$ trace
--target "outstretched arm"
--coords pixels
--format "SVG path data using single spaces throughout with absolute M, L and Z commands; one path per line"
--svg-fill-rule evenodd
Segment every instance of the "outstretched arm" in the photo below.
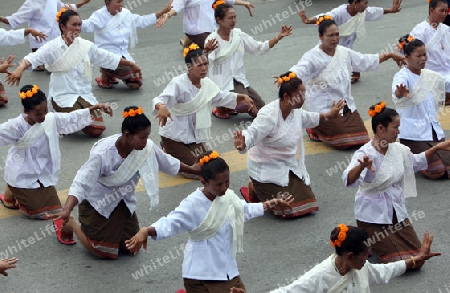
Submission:
M 384 14 L 395 13 L 396 13 L 400 12 L 402 8 L 400 7 L 402 2 L 402 0 L 393 0 L 392 7 L 390 8 L 384 8 L 383 11 Z
M 235 0 L 234 4 L 236 5 L 240 5 L 244 6 L 248 9 L 249 13 L 249 14 L 252 18 L 253 16 L 252 8 L 256 8 L 255 7 L 251 2 L 240 0 Z
M 304 9 L 302 9 L 298 14 L 299 16 L 302 20 L 304 24 L 316 24 L 317 20 L 317 18 L 315 17 L 308 18 L 306 15 L 306 13 Z
M 89 3 L 91 1 L 89 0 L 83 0 L 77 4 L 76 3 L 76 7 L 77 9 L 82 7 L 84 5 Z
M 292 25 L 283 25 L 279 34 L 275 37 L 269 41 L 269 48 L 273 48 L 275 44 L 276 44 L 282 39 L 287 36 L 291 35 L 292 31 L 293 30 Z

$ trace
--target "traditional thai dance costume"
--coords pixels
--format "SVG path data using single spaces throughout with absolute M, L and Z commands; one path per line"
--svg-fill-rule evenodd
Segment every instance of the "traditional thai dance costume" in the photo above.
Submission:
M 351 91 L 351 86 L 350 77 L 352 70 L 360 72 L 372 70 L 376 70 L 379 66 L 379 56 L 376 54 L 363 54 L 338 45 L 334 56 L 330 56 L 317 46 L 304 54 L 298 63 L 289 70 L 296 73 L 299 78 L 301 78 L 306 87 L 306 98 L 304 106 L 306 110 L 313 112 L 325 113 L 331 110 L 333 101 L 337 102 L 342 97 L 346 103 L 341 116 L 331 119 L 326 123 L 321 124 L 311 130 L 315 132 L 322 141 L 335 147 L 344 149 L 355 146 L 359 146 L 369 141 L 369 137 L 363 121 L 358 112 Z
M 278 99 L 271 102 L 261 109 L 251 125 L 247 129 L 242 131 L 245 141 L 246 149 L 240 153 L 248 151 L 247 164 L 248 173 L 258 197 L 262 202 L 283 195 L 293 195 L 295 201 L 289 205 L 293 208 L 284 210 L 285 217 L 294 217 L 310 213 L 319 209 L 314 195 L 311 189 L 309 175 L 306 170 L 302 132 L 302 128 L 314 127 L 319 124 L 319 113 L 314 113 L 299 109 L 292 110 L 286 119 L 283 119 Z M 270 212 L 277 216 L 282 216 L 282 211 L 275 208 Z M 297 160 L 296 153 L 300 153 Z
M 239 198 L 232 190 L 228 189 L 223 196 L 218 196 L 212 201 L 205 196 L 201 189 L 199 188 L 184 199 L 175 210 L 151 225 L 157 231 L 157 237 L 151 237 L 155 240 L 164 239 L 188 231 L 189 239 L 184 250 L 184 258 L 182 268 L 182 274 L 187 293 L 196 292 L 194 288 L 207 288 L 207 292 L 229 292 L 230 287 L 245 288 L 240 278 L 236 260 L 236 252 L 243 252 L 243 235 L 244 221 L 264 215 L 263 203 L 247 203 Z
M 58 182 L 58 175 L 60 168 L 61 155 L 59 148 L 59 135 L 77 132 L 90 124 L 91 120 L 89 108 L 68 113 L 47 113 L 44 123 L 36 123 L 32 126 L 24 120 L 27 114 L 23 114 L 0 125 L 0 146 L 14 144 L 9 151 L 6 160 L 4 178 L 7 184 L 5 195 L 7 202 L 13 204 L 17 201 L 22 212 L 30 218 L 45 218 L 46 214 L 54 214 L 61 211 L 61 204 L 55 187 Z
M 193 85 L 186 72 L 172 79 L 161 95 L 153 99 L 153 109 L 159 102 L 166 105 L 173 119 L 168 119 L 167 124 L 159 127 L 159 131 L 165 151 L 187 165 L 195 164 L 197 155 L 201 155 L 208 150 L 205 144 L 211 137 L 210 131 L 211 123 L 211 112 L 213 107 L 223 107 L 231 109 L 235 109 L 237 104 L 237 94 L 226 91 L 221 91 L 213 81 L 207 77 L 201 79 L 201 87 L 199 88 Z M 158 111 L 154 110 L 153 114 L 156 115 Z
M 450 94 L 450 28 L 446 25 L 442 23 L 438 25 L 437 29 L 433 28 L 428 21 L 425 20 L 414 27 L 410 34 L 413 38 L 419 39 L 425 43 L 428 58 L 425 67 L 427 69 L 437 72 L 442 75 L 445 81 L 445 92 Z
M 98 66 L 111 69 L 116 69 L 122 57 L 99 48 L 91 42 L 78 37 L 73 42 L 69 47 L 61 37 L 58 37 L 45 45 L 35 52 L 27 55 L 23 58 L 31 63 L 33 69 L 41 64 L 45 64 L 47 70 L 51 72 L 49 88 L 49 107 L 54 109 L 57 112 L 70 112 L 77 109 L 87 108 L 98 103 L 96 97 L 92 94 L 91 79 L 91 63 Z M 100 111 L 97 111 L 90 126 L 98 129 L 105 130 L 105 125 Z
M 405 197 L 413 197 L 417 196 L 415 177 L 415 172 L 428 169 L 428 164 L 425 153 L 412 154 L 409 148 L 397 142 L 389 144 L 387 152 L 383 155 L 377 151 L 370 141 L 355 152 L 349 165 L 342 175 L 343 182 L 347 187 L 348 172 L 361 163 L 357 160 L 363 160 L 364 156 L 368 156 L 376 172 L 372 172 L 366 168 L 361 172 L 360 176 L 350 187 L 359 187 L 355 197 L 355 217 L 357 221 L 357 225 L 368 233 L 372 251 L 385 263 L 409 258 L 418 254 L 420 250 L 421 244 L 409 219 L 405 204 Z
M 8 19 L 10 28 L 15 29 L 20 28 L 24 22 L 28 22 L 28 27 L 33 28 L 38 31 L 43 32 L 47 35 L 47 40 L 43 40 L 41 42 L 30 36 L 30 47 L 33 49 L 37 49 L 43 46 L 43 45 L 61 35 L 60 30 L 55 18 L 56 13 L 62 8 L 64 7 L 64 3 L 58 0 L 26 0 L 19 10 L 10 16 L 5 17 Z M 70 4 L 72 9 L 76 10 L 76 5 Z
M 134 49 L 138 39 L 136 29 L 149 27 L 155 24 L 157 20 L 155 13 L 150 14 L 143 16 L 131 13 L 128 9 L 124 8 L 114 16 L 110 14 L 106 6 L 104 6 L 93 13 L 90 18 L 82 21 L 82 32 L 94 33 L 94 43 L 100 48 L 115 54 L 127 60 L 134 62 L 134 60 L 128 51 L 128 47 Z M 116 70 L 106 69 L 109 74 L 122 80 L 126 83 L 133 82 L 142 84 L 142 78 L 134 78 L 130 66 L 119 66 Z
M 216 0 L 174 0 L 171 7 L 179 14 L 184 9 L 183 26 L 183 31 L 190 40 L 195 43 L 203 49 L 207 36 L 216 30 L 216 21 L 214 15 L 214 10 L 212 6 Z M 225 2 L 232 5 L 234 4 L 234 0 L 226 0 Z
M 205 41 L 205 45 L 209 40 L 216 39 L 218 42 L 218 48 L 208 54 L 209 66 L 209 76 L 213 82 L 217 84 L 221 90 L 231 91 L 242 94 L 248 95 L 253 101 L 257 109 L 261 109 L 265 104 L 263 100 L 259 95 L 249 84 L 246 78 L 244 63 L 244 53 L 247 52 L 252 55 L 261 55 L 266 53 L 270 50 L 269 45 L 269 41 L 261 42 L 257 41 L 246 33 L 237 28 L 233 28 L 230 33 L 230 40 L 228 41 L 222 39 L 219 34 L 215 31 L 209 35 Z
M 155 206 L 159 203 L 158 190 L 158 170 L 171 175 L 176 175 L 180 167 L 180 161 L 166 154 L 149 139 L 146 148 L 139 151 L 134 149 L 126 158 L 120 157 L 115 143 L 121 135 L 117 134 L 98 141 L 91 150 L 89 159 L 79 170 L 69 190 L 69 195 L 74 195 L 78 199 L 79 217 L 81 229 L 94 249 L 102 256 L 113 259 L 117 259 L 119 251 L 128 251 L 125 247 L 125 240 L 129 239 L 137 233 L 139 229 L 138 220 L 135 212 L 136 204 L 135 188 L 140 177 L 151 199 L 151 206 Z
M 352 49 L 354 44 L 357 39 L 362 39 L 366 36 L 365 23 L 367 21 L 377 21 L 382 19 L 384 14 L 384 9 L 379 7 L 367 7 L 364 12 L 360 12 L 353 16 L 348 13 L 347 8 L 350 4 L 343 4 L 325 14 L 332 17 L 336 24 L 339 28 L 339 44 L 345 47 Z
M 353 269 L 343 276 L 339 274 L 335 264 L 335 259 L 337 255 L 333 254 L 289 285 L 272 291 L 269 293 L 295 293 L 299 292 L 306 293 L 315 293 L 319 292 L 336 293 L 346 292 L 347 293 L 370 293 L 370 284 L 380 284 L 387 283 L 394 278 L 403 275 L 406 270 L 406 264 L 403 260 L 387 264 L 371 264 L 368 260 L 360 270 Z
M 438 107 L 443 105 L 445 98 L 445 84 L 444 80 L 440 74 L 431 70 L 423 69 L 419 75 L 411 72 L 408 68 L 404 67 L 395 75 L 392 83 L 393 99 L 401 119 L 399 139 L 401 143 L 409 147 L 414 154 L 418 154 L 429 149 L 438 143 L 445 140 L 444 133 L 438 119 Z M 449 174 L 450 168 L 450 152 L 446 151 L 439 151 L 429 160 L 427 172 L 434 174 Z M 404 97 L 398 98 L 395 96 L 396 86 L 401 84 L 406 85 L 410 92 L 408 98 Z

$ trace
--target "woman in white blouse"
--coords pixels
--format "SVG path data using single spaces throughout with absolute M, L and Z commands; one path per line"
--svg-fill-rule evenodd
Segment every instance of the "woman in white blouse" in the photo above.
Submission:
M 396 141 L 399 134 L 400 120 L 399 114 L 393 109 L 387 108 L 384 101 L 371 107 L 368 114 L 372 117 L 372 127 L 375 137 L 355 152 L 349 165 L 342 175 L 342 180 L 347 187 L 359 187 L 356 194 L 354 208 L 357 225 L 368 233 L 372 250 L 383 263 L 391 262 L 412 257 L 420 253 L 421 243 L 409 219 L 404 198 L 417 196 L 416 185 L 414 173 L 420 170 L 426 170 L 430 161 L 437 152 L 450 150 L 450 140 L 439 143 L 420 154 L 414 154 L 405 146 Z M 418 214 L 414 213 L 412 217 L 416 218 Z
M 213 51 L 208 53 L 208 58 L 210 62 L 209 77 L 218 85 L 220 89 L 248 95 L 253 101 L 255 105 L 253 111 L 249 113 L 252 117 L 256 117 L 258 110 L 262 108 L 265 104 L 264 100 L 258 94 L 249 84 L 246 78 L 244 64 L 244 53 L 246 52 L 252 55 L 261 55 L 266 53 L 278 43 L 283 38 L 291 34 L 292 30 L 292 26 L 283 25 L 279 34 L 272 39 L 264 42 L 257 41 L 246 33 L 235 27 L 236 25 L 236 12 L 232 5 L 219 0 L 214 4 L 215 10 L 214 15 L 219 28 L 208 36 L 204 43 L 214 40 L 215 47 Z M 222 107 L 213 108 L 213 113 L 217 118 L 228 119 L 230 110 Z
M 432 70 L 441 74 L 445 81 L 446 100 L 445 105 L 450 104 L 450 28 L 443 23 L 448 13 L 449 7 L 446 0 L 429 0 L 428 18 L 415 26 L 410 33 L 411 36 L 424 42 L 427 49 L 427 60 L 425 68 Z
M 401 12 L 400 6 L 403 0 L 393 0 L 392 6 L 391 8 L 371 7 L 368 6 L 368 0 L 348 0 L 349 4 L 343 4 L 324 14 L 331 16 L 339 27 L 340 35 L 339 44 L 352 50 L 356 39 L 365 37 L 365 21 L 376 21 L 381 20 L 384 14 Z M 304 24 L 315 24 L 320 16 L 309 18 L 306 16 L 305 9 L 298 13 Z M 360 72 L 352 72 L 352 84 L 360 80 Z
M 400 45 L 403 49 L 407 64 L 407 66 L 402 68 L 393 78 L 392 87 L 393 99 L 401 121 L 399 138 L 401 143 L 409 147 L 413 153 L 418 154 L 445 140 L 444 133 L 438 119 L 439 106 L 443 106 L 445 98 L 445 82 L 443 77 L 438 73 L 424 68 L 427 61 L 427 51 L 423 42 L 408 35 L 400 38 Z M 449 178 L 450 160 L 450 152 L 444 152 L 438 151 L 428 163 L 428 169 L 420 171 L 425 177 L 430 179 Z
M 274 208 L 287 209 L 292 201 L 292 196 L 285 199 L 275 199 L 262 203 L 247 203 L 236 195 L 233 190 L 229 189 L 230 181 L 230 173 L 228 164 L 214 151 L 209 151 L 200 159 L 202 188 L 198 188 L 184 199 L 177 208 L 166 216 L 161 218 L 150 226 L 141 228 L 132 238 L 126 241 L 127 248 L 133 253 L 138 253 L 142 246 L 147 250 L 147 240 L 149 236 L 154 240 L 162 240 L 183 233 L 187 232 L 190 238 L 184 247 L 184 255 L 182 271 L 186 293 L 211 292 L 228 292 L 233 287 L 246 289 L 239 275 L 236 258 L 236 254 L 243 251 L 244 222 L 263 215 L 265 211 Z
M 330 243 L 334 248 L 335 253 L 333 254 L 289 285 L 275 289 L 269 293 L 329 293 L 327 292 L 339 293 L 343 292 L 350 293 L 366 293 L 370 292 L 370 285 L 387 283 L 394 278 L 402 275 L 409 269 L 414 269 L 420 267 L 426 261 L 433 257 L 442 255 L 440 252 L 431 252 L 431 247 L 433 240 L 433 236 L 426 232 L 422 241 L 422 246 L 420 252 L 417 256 L 387 264 L 372 264 L 367 260 L 369 253 L 369 247 L 366 242 L 369 241 L 368 234 L 360 228 L 343 224 L 340 224 L 331 231 L 330 239 Z M 233 287 L 230 293 L 246 293 L 243 290 Z
M 171 10 L 171 0 L 161 11 L 143 16 L 131 13 L 129 9 L 123 8 L 123 0 L 105 0 L 105 5 L 93 13 L 90 18 L 82 21 L 82 32 L 94 33 L 94 41 L 97 46 L 134 63 L 134 60 L 128 51 L 128 47 L 134 48 L 138 39 L 136 29 L 148 27 L 156 23 L 157 19 L 167 12 Z M 130 65 L 123 65 L 114 70 L 105 68 L 101 68 L 101 76 L 95 79 L 100 88 L 107 89 L 112 88 L 112 84 L 117 84 L 119 79 L 123 80 L 127 87 L 131 89 L 139 89 L 142 85 L 142 79 L 134 77 Z
M 96 65 L 114 70 L 119 66 L 129 65 L 137 77 L 141 78 L 141 70 L 135 63 L 120 57 L 103 49 L 98 48 L 95 44 L 80 37 L 82 21 L 77 12 L 72 10 L 61 10 L 57 15 L 58 20 L 61 33 L 61 37 L 56 38 L 46 44 L 37 51 L 29 54 L 21 61 L 19 65 L 5 80 L 11 85 L 19 84 L 23 71 L 31 67 L 35 68 L 41 64 L 46 64 L 46 68 L 51 72 L 49 88 L 49 107 L 51 107 L 57 112 L 69 112 L 79 109 L 86 108 L 98 103 L 96 97 L 92 94 L 91 79 L 91 62 Z M 92 118 L 92 124 L 83 129 L 83 132 L 91 136 L 96 137 L 100 136 L 106 128 L 101 113 L 97 113 Z
M 270 211 L 275 215 L 280 217 L 284 216 L 288 218 L 304 215 L 318 210 L 318 206 L 310 185 L 310 179 L 306 169 L 305 163 L 302 130 L 307 127 L 313 127 L 323 123 L 329 123 L 328 120 L 337 116 L 344 105 L 344 101 L 333 102 L 331 110 L 325 113 L 309 112 L 301 109 L 304 101 L 305 87 L 300 79 L 292 72 L 288 72 L 278 77 L 279 90 L 278 99 L 268 104 L 261 109 L 251 125 L 246 130 L 234 132 L 234 146 L 242 153 L 248 151 L 247 166 L 250 181 L 248 187 L 241 188 L 241 193 L 248 202 L 256 202 L 269 200 L 273 198 L 281 198 L 287 195 L 293 195 L 294 199 L 290 209 L 283 211 L 276 209 Z M 297 151 L 300 155 L 296 158 Z

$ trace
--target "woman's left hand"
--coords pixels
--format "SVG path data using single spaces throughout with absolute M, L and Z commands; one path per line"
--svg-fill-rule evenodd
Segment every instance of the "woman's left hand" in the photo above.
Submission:
M 146 251 L 147 247 L 148 229 L 149 228 L 146 227 L 142 228 L 137 232 L 135 236 L 134 236 L 130 239 L 125 241 L 126 247 L 131 253 L 136 254 L 138 253 L 142 246 Z
M 249 14 L 252 18 L 253 16 L 252 8 L 255 8 L 254 4 L 253 4 L 250 2 L 246 2 L 246 4 L 244 6 L 248 9 L 249 13 Z
M 209 41 L 204 45 L 204 47 L 203 51 L 207 54 L 211 53 L 212 52 L 216 49 L 218 48 L 218 42 L 214 37 L 214 39 L 207 40 Z
M 336 118 L 338 117 L 340 112 L 344 107 L 346 104 L 345 100 L 343 99 L 338 100 L 340 101 L 333 101 L 331 110 L 329 112 L 329 118 Z
M 292 31 L 293 30 L 292 25 L 283 25 L 281 29 L 281 31 L 279 35 L 278 36 L 279 40 L 280 40 L 285 37 L 291 35 Z
M 394 53 L 392 53 L 392 58 L 397 64 L 399 68 L 400 68 L 405 65 L 407 65 L 406 61 L 404 56 Z
M 403 9 L 399 6 L 401 6 L 402 0 L 393 0 L 392 9 L 391 7 L 392 13 L 396 13 L 401 11 Z

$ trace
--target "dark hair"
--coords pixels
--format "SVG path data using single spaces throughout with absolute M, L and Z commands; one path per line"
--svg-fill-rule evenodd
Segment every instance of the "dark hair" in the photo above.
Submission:
M 318 31 L 319 29 L 319 35 L 321 35 L 322 36 L 325 32 L 327 28 L 333 25 L 335 25 L 337 26 L 336 22 L 332 19 L 333 20 L 325 20 L 320 23 L 319 26 Z
M 123 134 L 126 130 L 127 131 L 132 135 L 136 134 L 136 133 L 149 127 L 151 127 L 151 123 L 150 121 L 144 113 L 132 117 L 132 116 L 125 117 L 123 121 L 121 130 Z M 137 111 L 138 107 L 136 106 L 129 106 L 124 109 L 124 112 L 127 112 L 132 109 Z
M 447 0 L 431 0 L 429 3 L 429 14 L 432 7 L 433 9 L 437 8 L 438 4 L 440 3 L 444 3 L 448 5 L 448 4 Z
M 372 118 L 372 129 L 375 134 L 377 126 L 381 124 L 382 126 L 387 127 L 393 120 L 393 118 L 399 115 L 396 110 L 392 109 L 393 108 L 384 107 L 379 113 L 375 113 L 375 114 Z M 374 111 L 376 106 L 380 104 L 385 102 L 381 102 L 379 103 L 371 106 L 369 109 Z
M 73 10 L 69 9 L 67 10 L 61 14 L 58 25 L 60 29 L 62 35 L 63 31 L 62 33 L 61 25 L 66 26 L 66 25 L 69 20 L 71 16 L 79 16 L 78 12 L 77 12 Z
M 298 77 L 297 76 L 294 78 L 292 78 L 288 81 L 284 81 L 279 87 L 279 91 L 278 95 L 280 99 L 283 99 L 283 97 L 285 93 L 289 96 L 293 96 L 292 95 L 298 88 L 302 83 L 302 80 Z M 279 78 L 282 78 L 288 76 L 291 72 L 289 71 L 279 76 Z
M 400 46 L 403 50 L 404 55 L 409 56 L 410 56 L 413 51 L 417 48 L 420 47 L 425 46 L 425 45 L 421 40 L 417 39 L 413 39 L 412 41 L 408 41 L 409 37 L 413 37 L 408 34 L 403 36 L 398 40 L 400 45 Z
M 211 159 L 201 167 L 201 176 L 207 183 L 210 179 L 214 180 L 217 174 L 227 171 L 229 171 L 229 167 L 225 160 L 220 157 L 213 159 Z M 211 154 L 213 152 L 211 151 L 207 151 L 202 157 L 202 158 Z
M 337 255 L 342 256 L 346 252 L 351 252 L 355 255 L 358 255 L 363 252 L 367 251 L 367 246 L 366 242 L 369 237 L 366 231 L 358 227 L 352 226 L 346 226 L 348 228 L 348 232 L 344 232 L 346 235 L 345 239 L 342 241 L 340 246 L 336 245 L 335 247 L 335 251 Z M 336 227 L 331 231 L 330 238 L 331 243 L 338 240 L 338 236 L 341 231 L 340 227 Z
M 204 53 L 202 49 L 200 47 L 199 49 L 193 50 L 188 52 L 188 53 L 185 57 L 185 64 L 191 64 L 195 62 L 195 59 L 199 57 L 204 55 Z
M 35 107 L 39 105 L 43 102 L 47 102 L 47 98 L 44 92 L 43 92 L 39 89 L 36 94 L 33 94 L 32 98 L 21 99 L 21 102 L 25 110 L 30 111 L 32 111 Z M 20 92 L 26 93 L 27 91 L 31 91 L 33 87 L 33 85 L 24 85 L 20 90 Z
M 224 4 L 220 4 L 216 6 L 214 14 L 217 23 L 217 18 L 221 19 L 222 21 L 225 16 L 229 8 L 234 8 L 231 4 L 225 3 Z M 214 6 L 214 4 L 218 1 L 214 1 L 216 2 L 212 5 Z

